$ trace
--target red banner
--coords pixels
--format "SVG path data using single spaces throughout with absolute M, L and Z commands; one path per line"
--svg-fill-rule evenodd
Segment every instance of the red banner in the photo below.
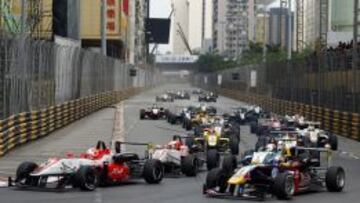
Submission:
M 129 0 L 123 0 L 123 11 L 126 15 L 127 17 L 129 14 Z

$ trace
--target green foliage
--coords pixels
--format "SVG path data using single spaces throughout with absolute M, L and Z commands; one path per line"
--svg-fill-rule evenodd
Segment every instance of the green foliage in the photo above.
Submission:
M 199 72 L 203 72 L 204 73 L 217 71 L 226 69 L 235 68 L 236 66 L 236 61 L 231 60 L 227 60 L 224 58 L 218 55 L 210 54 L 206 54 L 204 55 L 200 55 L 199 59 L 198 59 L 197 63 L 199 67 Z
M 263 63 L 263 44 L 259 43 L 249 42 L 249 49 L 243 52 L 241 57 L 238 61 L 228 60 L 220 55 L 210 54 L 200 55 L 200 56 L 197 62 L 199 67 L 199 72 L 211 72 L 243 66 L 256 64 Z M 278 45 L 272 46 L 267 45 L 266 62 L 271 63 L 285 61 L 287 60 L 287 52 L 282 48 Z M 311 48 L 307 47 L 301 52 L 292 52 L 292 59 L 294 60 L 303 59 L 310 55 L 313 52 Z

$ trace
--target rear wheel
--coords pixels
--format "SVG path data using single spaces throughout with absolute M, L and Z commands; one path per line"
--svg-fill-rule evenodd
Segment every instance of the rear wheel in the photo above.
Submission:
M 279 199 L 289 199 L 293 196 L 295 189 L 294 180 L 293 176 L 289 173 L 285 172 L 286 173 L 281 173 L 275 178 L 273 188 L 273 192 L 275 196 Z
M 230 144 L 229 142 L 231 153 L 234 155 L 238 155 L 239 153 L 239 140 L 235 135 L 231 135 L 233 136 L 230 136 Z
M 218 168 L 214 168 L 207 173 L 206 180 L 206 189 L 213 189 L 218 188 L 219 190 L 219 192 L 223 193 L 226 191 L 227 185 L 227 176 L 225 172 L 222 169 Z
M 141 109 L 143 110 L 140 110 L 140 119 L 144 119 L 145 117 L 145 110 Z
M 162 164 L 159 160 L 151 159 L 150 159 L 145 162 L 145 163 L 143 171 L 143 176 L 146 182 L 150 184 L 156 184 L 161 182 L 163 178 L 164 174 L 164 170 Z
M 234 171 L 237 167 L 237 161 L 236 156 L 232 155 L 229 154 L 229 155 L 224 156 L 222 164 L 222 168 L 227 175 L 231 176 L 231 173 L 232 175 Z
M 330 192 L 341 192 L 343 189 L 345 185 L 345 173 L 342 167 L 339 167 L 333 166 L 329 168 L 326 173 L 326 177 L 325 179 L 327 190 Z
M 190 155 L 183 157 L 181 165 L 181 169 L 182 173 L 186 175 L 187 176 L 196 176 L 198 169 L 198 161 L 195 155 L 191 154 Z
M 81 166 L 75 175 L 75 177 L 74 181 L 75 181 L 74 185 L 77 185 L 81 190 L 86 191 L 92 191 L 96 189 L 98 182 L 98 178 L 96 172 L 94 168 L 90 166 Z
M 207 152 L 206 160 L 207 162 L 207 169 L 210 170 L 219 166 L 220 158 L 220 156 L 219 152 L 215 149 L 209 149 Z
M 331 147 L 332 150 L 336 151 L 338 148 L 338 140 L 336 135 L 330 134 L 329 137 L 329 143 Z

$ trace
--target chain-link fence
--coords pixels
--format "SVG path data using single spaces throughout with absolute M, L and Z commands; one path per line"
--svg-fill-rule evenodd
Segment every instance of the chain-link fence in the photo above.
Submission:
M 360 71 L 359 62 L 359 53 L 355 54 L 350 50 L 343 50 L 341 51 L 329 51 L 320 55 L 314 54 L 305 58 L 293 60 L 289 62 L 279 62 L 242 67 L 209 74 L 199 74 L 195 80 L 208 86 L 239 90 L 245 92 L 255 93 L 275 98 L 318 106 L 341 111 L 354 112 L 360 112 L 360 84 L 358 81 L 360 78 Z
M 28 38 L 10 38 L 0 33 L 0 119 L 4 118 L 17 113 L 31 111 L 98 93 L 113 90 L 119 90 L 134 86 L 135 87 L 152 85 L 154 81 L 154 70 L 150 69 L 146 70 L 142 69 L 138 69 L 136 77 L 130 77 L 129 72 L 133 67 L 113 58 L 105 57 L 100 54 L 69 46 L 60 46 L 50 42 L 33 40 Z

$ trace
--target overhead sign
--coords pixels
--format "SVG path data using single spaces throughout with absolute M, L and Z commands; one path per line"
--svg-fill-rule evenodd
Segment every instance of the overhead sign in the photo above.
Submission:
M 148 18 L 147 17 L 145 26 L 146 30 L 146 40 L 148 43 L 167 44 L 169 43 L 170 29 L 171 20 L 170 19 L 152 18 Z
M 156 58 L 156 63 L 196 63 L 199 58 L 199 56 L 195 55 L 157 55 Z
M 208 84 L 208 77 L 206 76 L 204 76 L 204 84 Z
M 250 87 L 256 87 L 257 85 L 257 71 L 253 70 L 251 70 L 250 77 Z
M 222 82 L 222 76 L 223 75 L 219 74 L 218 74 L 217 78 L 218 76 L 218 81 L 217 81 L 219 86 L 221 86 Z

